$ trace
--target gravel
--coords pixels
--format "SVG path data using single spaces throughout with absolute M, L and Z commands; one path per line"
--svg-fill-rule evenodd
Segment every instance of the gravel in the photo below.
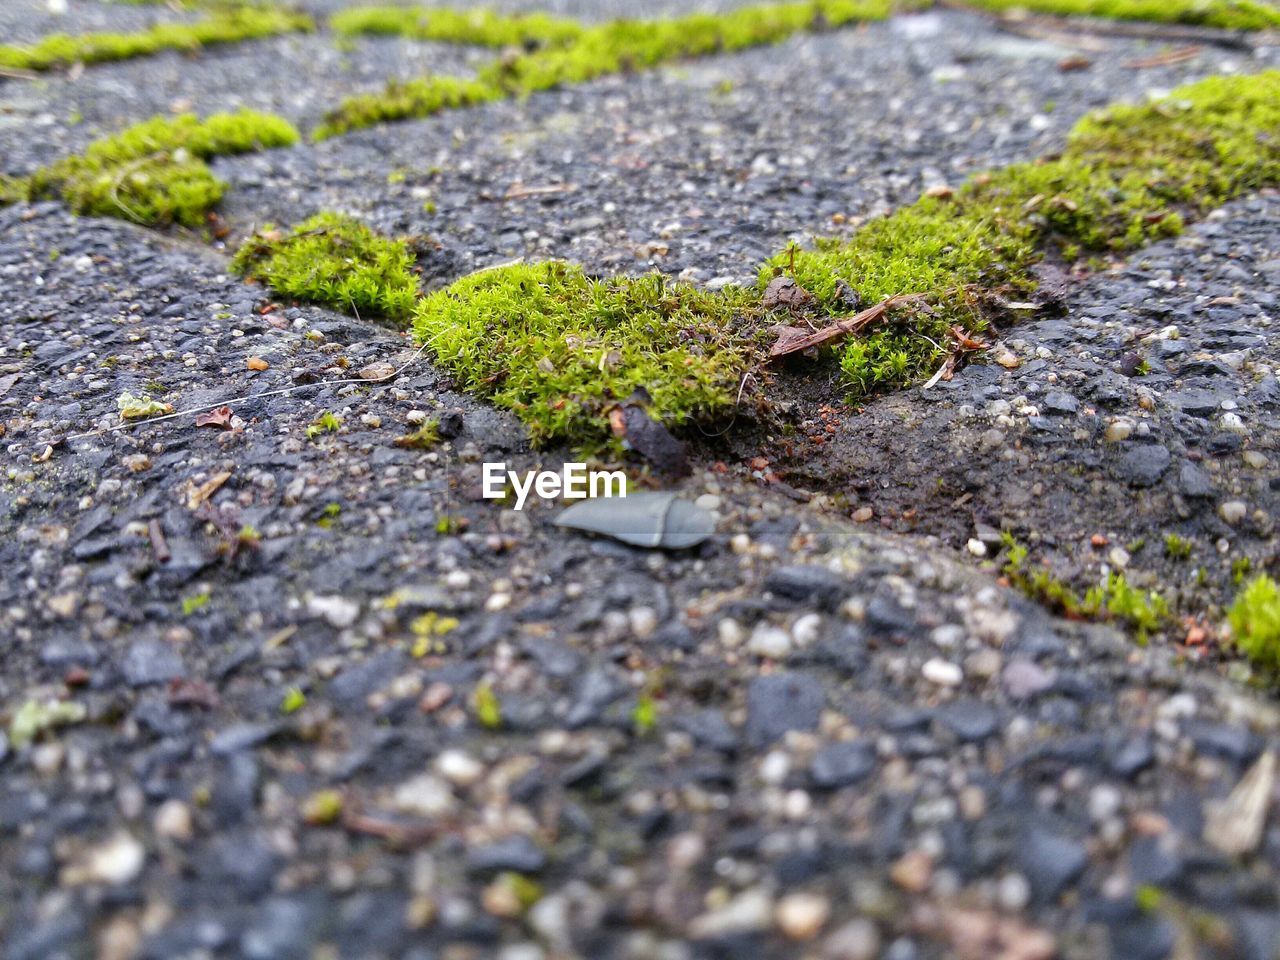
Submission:
M 714 958 L 1173 957 L 1193 915 L 1207 917 L 1219 954 L 1266 960 L 1279 935 L 1280 853 L 1272 797 L 1280 709 L 1213 634 L 1239 570 L 1275 564 L 1280 503 L 1279 195 L 1268 192 L 1233 203 L 1184 234 L 1070 283 L 1063 309 L 1001 332 L 1000 363 L 971 363 L 950 380 L 847 407 L 778 378 L 799 428 L 789 451 L 753 423 L 696 446 L 692 474 L 673 488 L 717 513 L 717 535 L 692 551 L 647 551 L 555 527 L 556 506 L 535 501 L 520 514 L 476 497 L 483 460 L 523 470 L 563 454 L 531 451 L 520 428 L 420 360 L 385 384 L 333 383 L 374 362 L 406 363 L 415 347 L 399 333 L 323 310 L 280 303 L 232 277 L 217 246 L 68 214 L 54 203 L 0 209 L 0 402 L 6 474 L 0 489 L 0 717 L 66 699 L 84 712 L 23 746 L 0 739 L 0 936 L 4 960 L 80 957 Z M 653 266 L 706 282 L 750 273 L 759 257 L 787 240 L 913 198 L 923 185 L 1050 150 L 1083 109 L 1208 72 L 1268 63 L 1212 49 L 1188 65 L 1134 73 L 1117 64 L 1138 47 L 1118 43 L 1088 71 L 1058 73 L 1053 49 L 997 33 L 978 18 L 941 12 L 746 53 L 217 164 L 232 184 L 224 211 L 237 231 L 336 204 L 390 230 L 428 232 L 443 244 L 435 280 L 514 254 L 573 257 L 607 273 Z M 361 42 L 343 74 L 324 35 L 88 69 L 79 79 L 5 85 L 0 152 L 16 171 L 186 95 L 205 105 L 269 104 L 304 122 L 335 96 L 413 69 L 428 50 L 398 41 Z M 1175 629 L 1140 645 L 1115 625 L 1061 619 L 999 582 L 1006 529 L 1075 589 L 1094 584 L 1122 560 L 1127 579 L 1203 616 L 1207 643 Z M 229 400 L 245 429 L 196 428 L 189 419 L 64 440 L 117 422 L 116 396 L 146 391 L 179 409 Z M 449 439 L 431 452 L 394 446 L 428 415 L 447 423 Z M 502 200 L 514 183 L 576 185 L 538 200 Z M 166 10 L 72 3 L 104 18 L 171 16 Z M 324 410 L 342 418 L 339 431 L 309 440 L 305 429 Z M 1189 559 L 1165 555 L 1166 533 L 1191 543 Z M 82 101 L 84 130 L 65 118 Z

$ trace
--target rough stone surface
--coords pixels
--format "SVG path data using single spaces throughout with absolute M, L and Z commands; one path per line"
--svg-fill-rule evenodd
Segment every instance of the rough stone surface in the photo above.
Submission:
M 1062 311 L 994 332 L 1011 366 L 975 359 L 947 381 L 846 406 L 823 377 L 815 395 L 776 378 L 794 428 L 783 443 L 751 423 L 692 443 L 693 469 L 678 491 L 715 508 L 717 535 L 692 552 L 651 553 L 555 528 L 556 505 L 535 502 L 522 514 L 473 497 L 484 460 L 526 469 L 570 454 L 532 450 L 515 420 L 464 394 L 423 359 L 389 383 L 337 383 L 368 366 L 408 361 L 414 345 L 376 324 L 283 300 L 227 276 L 226 246 L 266 219 L 289 225 L 325 206 L 440 243 L 423 280 L 430 286 L 514 256 L 571 258 L 604 275 L 654 268 L 711 287 L 745 277 L 790 239 L 838 232 L 970 173 L 1054 151 L 1083 110 L 1217 72 L 1262 69 L 1278 54 L 1207 46 L 1185 62 L 1136 70 L 1122 65 L 1160 45 L 1106 38 L 1088 70 L 1057 69 L 1074 48 L 999 32 L 985 18 L 941 10 L 470 110 L 214 164 L 227 183 L 224 241 L 70 216 L 55 203 L 0 209 L 0 565 L 0 720 L 74 701 L 84 716 L 23 742 L 0 734 L 0 942 L 5 960 L 80 957 L 710 958 L 935 960 L 956 956 L 1165 958 L 1196 916 L 1213 917 L 1207 955 L 1267 958 L 1280 933 L 1273 777 L 1280 713 L 1266 685 L 1249 681 L 1218 629 L 1242 565 L 1274 571 L 1280 503 L 1280 196 L 1246 196 L 1175 237 L 1068 284 Z M 495 54 L 382 38 L 339 47 L 322 32 L 0 83 L 0 172 L 22 173 L 151 114 L 255 105 L 308 125 L 342 96 L 427 70 L 465 74 Z M 1121 565 L 1131 584 L 1167 593 L 1182 619 L 1139 647 L 1120 625 L 1061 619 L 1000 582 L 1005 531 L 1078 592 Z M 0 34 L 23 43 L 55 29 L 128 29 L 194 15 L 167 8 L 73 0 L 64 19 L 39 0 L 0 3 Z M 179 409 L 228 401 L 244 430 L 197 428 L 188 419 L 81 437 L 117 423 L 116 397 L 147 390 Z M 629 4 L 560 0 L 555 10 L 596 18 L 707 8 L 697 0 Z M 445 441 L 429 452 L 394 445 L 430 415 Z M 324 410 L 342 418 L 338 432 L 309 440 L 305 428 Z M 1134 906 L 1142 882 L 1165 890 L 1156 910 Z M 198 513 L 189 493 L 227 473 Z M 1185 560 L 1164 548 L 1170 533 L 1191 545 Z M 234 549 L 226 530 L 260 534 Z M 307 0 L 321 16 L 344 0 Z

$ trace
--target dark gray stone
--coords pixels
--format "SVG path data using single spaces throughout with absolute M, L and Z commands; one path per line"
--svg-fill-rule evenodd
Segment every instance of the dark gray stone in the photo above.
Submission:
M 935 715 L 938 722 L 962 741 L 973 742 L 984 740 L 996 731 L 999 716 L 995 709 L 981 701 L 973 700 L 966 700 L 950 703 L 940 708 Z
M 810 731 L 817 728 L 825 698 L 821 685 L 809 675 L 786 672 L 778 672 L 754 679 L 747 689 L 747 713 L 746 734 L 749 744 L 756 747 L 766 746 L 790 730 Z
M 466 860 L 466 871 L 473 876 L 486 877 L 509 871 L 524 874 L 538 874 L 546 867 L 547 857 L 543 850 L 528 836 L 518 835 L 469 851 Z
M 122 676 L 130 686 L 137 687 L 160 683 L 184 676 L 185 668 L 180 654 L 170 645 L 157 639 L 145 639 L 136 641 L 128 648 L 121 665 Z
M 869 743 L 858 741 L 850 741 L 832 744 L 822 748 L 814 757 L 810 770 L 814 783 L 819 787 L 831 789 L 851 785 L 863 779 L 874 770 L 876 763 L 875 751 Z
M 1118 478 L 1136 487 L 1149 487 L 1158 482 L 1170 466 L 1172 457 L 1168 449 L 1157 444 L 1144 444 L 1130 449 L 1115 462 L 1115 472 Z
M 1020 868 L 1027 877 L 1038 900 L 1045 903 L 1052 900 L 1083 873 L 1087 862 L 1087 851 L 1081 842 L 1041 827 L 1033 827 L 1027 831 L 1017 849 L 1016 855 Z

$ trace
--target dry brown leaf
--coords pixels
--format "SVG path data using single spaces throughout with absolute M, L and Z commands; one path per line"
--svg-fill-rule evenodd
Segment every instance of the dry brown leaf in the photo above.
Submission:
M 224 405 L 199 415 L 195 419 L 195 426 L 211 426 L 230 430 L 233 413 L 230 407 Z

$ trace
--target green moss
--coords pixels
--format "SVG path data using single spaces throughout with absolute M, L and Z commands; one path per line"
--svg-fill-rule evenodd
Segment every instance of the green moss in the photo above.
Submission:
M 996 11 L 1018 10 L 1065 16 L 1077 15 L 1124 20 L 1138 20 L 1196 25 L 1241 30 L 1262 30 L 1280 28 L 1280 9 L 1261 0 L 965 0 L 966 5 Z
M 1165 554 L 1170 560 L 1184 561 L 1190 557 L 1193 549 L 1193 542 L 1174 533 L 1168 533 L 1165 538 L 1164 544 Z
M 59 196 L 77 213 L 119 217 L 152 226 L 174 222 L 198 227 L 220 199 L 226 186 L 212 175 L 205 161 L 213 157 L 291 145 L 297 141 L 298 133 L 287 121 L 272 115 L 244 110 L 199 119 L 193 114 L 154 118 L 91 144 L 83 154 L 64 159 L 36 173 L 24 183 L 23 192 L 31 199 Z
M 295 686 L 287 689 L 281 700 L 280 711 L 284 714 L 291 714 L 296 712 L 305 706 L 307 698 L 302 690 Z
M 898 311 L 897 322 L 845 345 L 841 363 L 854 398 L 877 388 L 905 385 L 928 375 L 941 363 L 954 325 L 973 333 L 983 330 L 991 292 L 1023 297 L 1035 287 L 1029 268 L 1046 255 L 1130 250 L 1152 239 L 1180 232 L 1184 221 L 1243 193 L 1280 181 L 1280 71 L 1244 77 L 1216 77 L 1176 90 L 1170 97 L 1146 105 L 1117 107 L 1087 116 L 1075 127 L 1061 156 L 976 177 L 950 197 L 929 197 L 863 228 L 849 240 L 820 240 L 813 250 L 780 252 L 761 271 L 761 287 L 779 273 L 790 273 L 832 314 L 848 312 L 840 288 L 847 283 L 866 305 L 900 293 L 926 293 L 926 301 Z
M 211 595 L 207 590 L 200 593 L 193 594 L 183 598 L 181 605 L 182 615 L 188 617 L 207 608 L 211 601 Z
M 504 94 L 502 90 L 490 84 L 471 79 L 445 76 L 429 76 L 409 81 L 393 81 L 381 93 L 355 96 L 345 99 L 339 108 L 327 115 L 325 121 L 312 132 L 313 139 L 320 140 L 383 122 L 430 116 L 442 111 L 470 106 L 502 98 Z
M 41 71 L 80 62 L 91 63 L 129 59 L 153 54 L 163 50 L 195 51 L 203 47 L 314 29 L 312 18 L 302 14 L 260 7 L 245 7 L 225 11 L 195 22 L 158 24 L 137 33 L 91 33 L 79 35 L 53 34 L 30 46 L 0 45 L 0 67 Z
M 343 422 L 340 417 L 330 411 L 324 411 L 314 419 L 312 423 L 307 426 L 305 432 L 307 439 L 314 440 L 328 433 L 333 433 L 339 431 Z M 330 508 L 339 505 L 331 504 L 325 508 L 324 517 L 331 520 L 337 516 L 336 512 L 330 512 Z
M 1060 614 L 1080 619 L 1119 620 L 1135 632 L 1139 642 L 1145 644 L 1151 633 L 1169 624 L 1172 617 L 1167 601 L 1156 591 L 1142 591 L 1132 586 L 1122 574 L 1109 573 L 1101 585 L 1091 588 L 1082 597 L 1044 567 L 1028 568 L 1028 550 L 1006 533 L 1002 538 L 1007 549 L 1003 572 L 1013 586 L 1035 601 Z
M 1250 581 L 1238 594 L 1228 612 L 1229 621 L 1236 646 L 1255 663 L 1268 670 L 1280 671 L 1280 587 L 1268 576 L 1263 574 Z
M 29 194 L 29 187 L 26 179 L 8 176 L 0 174 L 0 206 L 20 202 L 27 199 Z
M 502 713 L 500 701 L 491 684 L 486 680 L 478 684 L 475 688 L 471 699 L 473 712 L 478 722 L 487 729 L 496 729 L 502 725 Z
M 285 235 L 269 226 L 242 245 L 231 262 L 235 272 L 264 281 L 281 295 L 312 301 L 365 316 L 376 315 L 400 322 L 408 320 L 418 294 L 417 279 L 413 272 L 414 258 L 406 242 L 381 237 L 352 217 L 326 212 L 310 218 Z
M 506 90 L 521 94 L 584 81 L 608 74 L 646 69 L 674 60 L 735 51 L 780 42 L 801 31 L 836 27 L 859 21 L 885 18 L 893 9 L 889 0 L 809 0 L 802 2 L 750 6 L 717 14 L 696 14 L 674 19 L 646 21 L 617 20 L 585 31 L 578 42 L 562 49 L 550 49 L 494 64 L 480 75 Z
M 1081 612 L 1090 616 L 1101 616 L 1122 621 L 1135 631 L 1140 642 L 1145 643 L 1151 633 L 1159 629 L 1171 620 L 1171 612 L 1165 599 L 1156 591 L 1142 591 L 1129 584 L 1122 574 L 1110 573 L 1103 584 L 1088 591 L 1081 605 Z
M 394 442 L 395 446 L 406 449 L 429 450 L 437 446 L 440 442 L 439 425 L 438 419 L 432 418 L 422 423 L 418 429 L 410 433 L 397 438 Z
M 474 80 L 434 75 L 407 82 L 393 82 L 381 93 L 353 97 L 344 101 L 313 134 L 318 139 L 381 122 L 430 116 L 438 112 L 585 81 L 610 74 L 651 68 L 666 62 L 780 42 L 798 32 L 884 18 L 895 8 L 891 0 L 804 0 L 800 2 L 752 6 L 719 14 L 700 14 L 666 20 L 644 21 L 620 20 L 571 32 L 563 21 L 546 21 L 535 39 L 545 44 L 541 49 L 495 62 Z M 519 41 L 521 26 L 534 18 L 511 18 L 488 14 L 447 14 L 442 11 L 391 13 L 376 10 L 370 14 L 354 11 L 345 16 L 351 25 L 419 36 L 434 29 L 445 35 L 464 36 L 470 29 L 482 44 L 486 37 Z M 921 0 L 903 0 L 897 8 L 922 6 Z M 467 21 L 477 17 L 476 25 L 468 28 Z
M 520 46 L 528 48 L 569 43 L 580 37 L 586 28 L 575 21 L 537 13 L 508 15 L 485 9 L 459 10 L 418 7 L 383 6 L 349 8 L 335 13 L 329 20 L 329 28 L 341 36 L 366 34 L 402 36 L 418 40 L 492 47 Z
M 711 293 L 655 275 L 602 281 L 588 278 L 578 266 L 554 262 L 503 267 L 471 275 L 422 300 L 414 316 L 414 333 L 430 344 L 440 364 L 455 373 L 462 387 L 491 397 L 496 405 L 516 412 L 538 444 L 561 439 L 591 447 L 608 439 L 607 408 L 643 387 L 651 395 L 650 414 L 672 426 L 717 416 L 733 407 L 742 377 L 752 361 L 751 341 L 741 323 L 752 311 L 745 291 Z

